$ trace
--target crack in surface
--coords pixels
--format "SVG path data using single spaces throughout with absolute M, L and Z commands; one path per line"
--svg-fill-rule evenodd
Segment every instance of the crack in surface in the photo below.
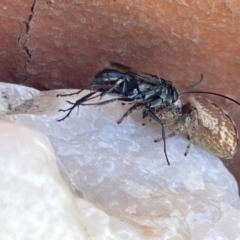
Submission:
M 32 56 L 32 50 L 29 49 L 27 45 L 27 43 L 31 37 L 30 33 L 31 27 L 31 22 L 33 19 L 35 12 L 35 8 L 37 0 L 33 0 L 33 3 L 30 10 L 30 13 L 27 20 L 23 22 L 25 25 L 25 33 L 21 36 L 18 39 L 18 43 L 26 53 L 28 57 L 27 61 L 26 61 L 24 66 L 25 72 L 25 77 L 23 82 L 21 83 L 24 84 L 25 84 L 31 76 L 32 75 L 28 73 L 28 69 L 27 68 L 31 60 Z

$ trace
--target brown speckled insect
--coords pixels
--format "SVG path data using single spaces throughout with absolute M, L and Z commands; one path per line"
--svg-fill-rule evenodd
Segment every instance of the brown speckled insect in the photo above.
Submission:
M 193 142 L 195 142 L 208 151 L 222 159 L 227 161 L 227 163 L 232 160 L 237 150 L 238 142 L 238 132 L 236 127 L 232 119 L 218 106 L 214 103 L 205 98 L 199 97 L 191 97 L 187 103 L 182 107 L 182 114 L 180 114 L 178 109 L 173 110 L 169 109 L 174 114 L 170 115 L 170 119 L 168 122 L 168 127 L 172 133 L 165 137 L 169 138 L 178 134 L 182 132 L 187 132 L 189 139 L 189 143 L 184 154 L 186 156 L 188 153 Z M 166 117 L 166 112 L 164 116 L 161 110 L 155 109 L 154 113 L 160 118 Z M 156 139 L 155 142 L 158 142 L 162 139 Z
M 168 127 L 171 132 L 165 139 L 169 138 L 184 132 L 188 133 L 189 143 L 184 154 L 186 157 L 193 142 L 195 142 L 205 149 L 228 163 L 233 159 L 238 147 L 238 131 L 233 121 L 219 106 L 205 98 L 198 96 L 196 97 L 190 97 L 187 103 L 182 106 L 181 100 L 179 100 L 173 104 L 170 104 L 153 109 L 154 114 L 161 120 L 164 126 Z M 142 109 L 142 105 L 133 105 L 118 121 L 119 125 L 126 117 L 133 112 L 131 111 Z M 162 138 L 154 140 L 154 142 L 158 142 L 162 140 Z

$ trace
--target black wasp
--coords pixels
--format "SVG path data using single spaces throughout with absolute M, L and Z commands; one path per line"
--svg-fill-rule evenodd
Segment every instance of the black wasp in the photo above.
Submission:
M 84 89 L 71 94 L 59 95 L 57 96 L 68 96 L 78 94 L 84 90 L 87 89 L 95 88 L 96 90 L 86 95 L 75 102 L 66 101 L 73 106 L 67 109 L 61 109 L 58 111 L 69 112 L 62 118 L 57 121 L 64 121 L 71 113 L 74 108 L 80 105 L 102 105 L 117 101 L 136 104 L 138 107 L 143 109 L 143 119 L 147 116 L 158 122 L 162 127 L 162 138 L 165 139 L 165 134 L 164 127 L 161 120 L 154 114 L 153 109 L 159 106 L 171 105 L 178 100 L 178 93 L 172 82 L 151 74 L 145 73 L 116 62 L 106 62 L 103 70 L 97 73 L 90 84 Z M 85 103 L 88 101 L 98 97 L 102 97 L 107 94 L 117 96 L 117 98 L 112 98 L 112 99 L 96 103 Z M 166 153 L 166 145 L 164 140 L 164 151 L 168 164 L 170 164 Z
M 69 112 L 62 118 L 57 121 L 64 121 L 71 113 L 75 107 L 87 105 L 102 105 L 117 101 L 128 103 L 132 103 L 133 105 L 123 116 L 118 122 L 119 123 L 134 110 L 139 109 L 143 110 L 143 118 L 147 117 L 147 116 L 159 123 L 162 128 L 162 137 L 164 145 L 164 151 L 167 162 L 170 166 L 166 151 L 166 141 L 164 125 L 170 125 L 169 118 L 165 119 L 166 116 L 176 118 L 182 115 L 182 104 L 179 98 L 181 95 L 193 93 L 215 95 L 227 99 L 240 105 L 240 103 L 229 97 L 213 92 L 189 90 L 189 89 L 193 88 L 201 83 L 203 79 L 203 74 L 199 82 L 178 93 L 172 82 L 158 77 L 158 76 L 142 72 L 116 62 L 106 62 L 104 69 L 96 74 L 92 81 L 86 88 L 72 94 L 58 95 L 59 96 L 71 96 L 79 93 L 86 89 L 93 89 L 95 90 L 74 102 L 66 101 L 73 106 L 67 109 L 61 109 L 58 111 Z M 101 99 L 105 94 L 118 96 L 116 98 L 96 103 L 86 103 L 90 100 L 98 97 Z

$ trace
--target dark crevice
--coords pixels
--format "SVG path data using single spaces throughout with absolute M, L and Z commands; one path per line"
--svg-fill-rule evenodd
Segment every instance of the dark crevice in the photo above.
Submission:
M 33 3 L 30 10 L 30 13 L 27 20 L 23 22 L 25 25 L 25 33 L 21 36 L 18 39 L 18 43 L 26 53 L 28 57 L 28 58 L 25 63 L 24 67 L 25 71 L 25 76 L 23 81 L 22 84 L 24 84 L 28 81 L 31 76 L 32 75 L 28 73 L 28 69 L 27 69 L 32 57 L 32 50 L 29 49 L 27 45 L 28 42 L 31 36 L 30 32 L 31 30 L 31 22 L 33 19 L 35 12 L 35 8 L 37 0 L 33 0 Z
M 26 34 L 29 34 L 30 29 L 30 25 L 31 21 L 32 20 L 35 13 L 35 11 L 34 13 L 35 9 L 36 1 L 38 0 L 34 0 L 32 7 L 31 6 L 30 14 L 26 23 L 25 22 L 26 26 Z

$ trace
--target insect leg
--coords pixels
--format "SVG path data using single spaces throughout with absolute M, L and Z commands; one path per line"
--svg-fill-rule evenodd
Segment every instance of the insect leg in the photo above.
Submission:
M 60 109 L 59 112 L 67 112 L 68 110 L 68 113 L 62 118 L 57 120 L 57 121 L 61 121 L 65 120 L 68 116 L 69 118 L 69 116 L 75 107 L 79 107 L 79 105 L 82 105 L 80 104 L 91 96 L 95 94 L 97 92 L 92 92 L 88 94 L 82 98 L 76 101 L 75 103 L 68 101 L 66 102 L 68 103 L 72 105 L 73 105 L 73 106 L 67 109 Z
M 175 132 L 170 133 L 167 137 L 166 135 L 165 139 L 166 139 L 170 138 L 178 134 Z M 162 141 L 162 138 L 158 138 L 153 141 L 156 143 Z
M 162 122 L 154 113 L 151 109 L 146 109 L 146 111 L 143 116 L 148 116 L 157 122 L 162 126 L 162 137 L 164 144 L 164 151 L 167 163 L 168 163 L 169 166 L 170 164 L 170 163 L 168 159 L 166 148 L 166 144 L 165 131 L 164 126 Z
M 60 109 L 59 111 L 65 112 L 68 111 L 68 112 L 63 118 L 56 120 L 58 121 L 60 121 L 58 122 L 65 120 L 68 116 L 69 118 L 69 116 L 74 108 L 78 105 L 75 104 L 70 102 L 67 102 L 72 104 L 74 105 L 70 108 L 66 109 Z
M 93 92 L 92 92 L 86 95 L 80 99 L 77 101 L 79 101 L 79 105 L 82 103 L 80 102 L 85 102 L 96 98 L 99 97 L 101 98 L 105 93 L 107 91 L 100 90 L 101 91 L 103 92 L 95 96 L 91 97 L 93 94 L 94 96 L 94 94 L 99 92 L 100 91 L 98 90 Z M 77 92 L 71 94 L 57 95 L 57 97 L 60 96 L 69 96 L 73 95 L 78 94 L 84 90 L 84 89 Z
M 124 79 L 119 78 L 114 86 L 103 93 L 102 93 L 101 97 L 102 97 L 106 94 L 111 93 L 115 88 L 116 90 L 116 86 L 117 88 L 121 83 L 125 81 Z
M 131 108 L 126 111 L 128 112 L 125 112 L 123 116 L 116 122 L 119 124 L 121 124 L 124 119 L 125 118 L 135 110 L 139 107 L 140 104 L 134 104 Z
M 88 86 L 76 92 L 69 94 L 57 94 L 57 97 L 62 97 L 75 95 L 79 94 L 84 90 L 85 90 L 92 85 L 88 85 Z
M 135 100 L 128 98 L 116 98 L 108 100 L 101 102 L 95 103 L 83 104 L 85 103 L 79 105 L 85 106 L 96 105 L 105 105 L 112 102 L 119 101 L 130 103 L 131 103 Z
M 104 94 L 105 93 L 103 90 L 101 94 L 96 95 L 92 97 L 90 96 L 94 95 L 94 94 L 99 92 L 99 90 L 96 91 L 88 94 L 82 98 L 78 100 L 79 102 L 79 106 L 80 104 L 83 105 L 82 103 L 83 103 L 90 100 L 100 97 L 101 98 Z
M 189 133 L 189 142 L 188 144 L 185 152 L 184 154 L 186 157 L 194 140 L 197 133 L 198 121 L 197 123 L 198 118 L 197 117 L 197 113 L 196 109 L 193 108 L 190 113 L 186 113 L 179 117 L 179 118 L 175 123 L 173 126 L 169 126 L 169 127 L 172 132 L 172 133 L 168 135 L 165 139 L 172 137 L 181 133 L 181 132 L 188 131 Z M 154 142 L 158 142 L 162 140 L 163 139 L 159 138 L 155 140 L 154 141 Z
M 195 109 L 193 109 L 190 115 L 191 122 L 189 128 L 188 133 L 189 131 L 189 142 L 188 144 L 185 152 L 184 154 L 186 157 L 189 152 L 191 146 L 194 141 L 195 138 L 198 130 L 196 129 L 198 129 L 198 125 L 197 110 Z
M 57 97 L 61 97 L 68 96 L 76 95 L 82 92 L 84 90 L 82 89 L 80 90 L 77 92 L 76 92 L 69 94 L 57 94 Z

